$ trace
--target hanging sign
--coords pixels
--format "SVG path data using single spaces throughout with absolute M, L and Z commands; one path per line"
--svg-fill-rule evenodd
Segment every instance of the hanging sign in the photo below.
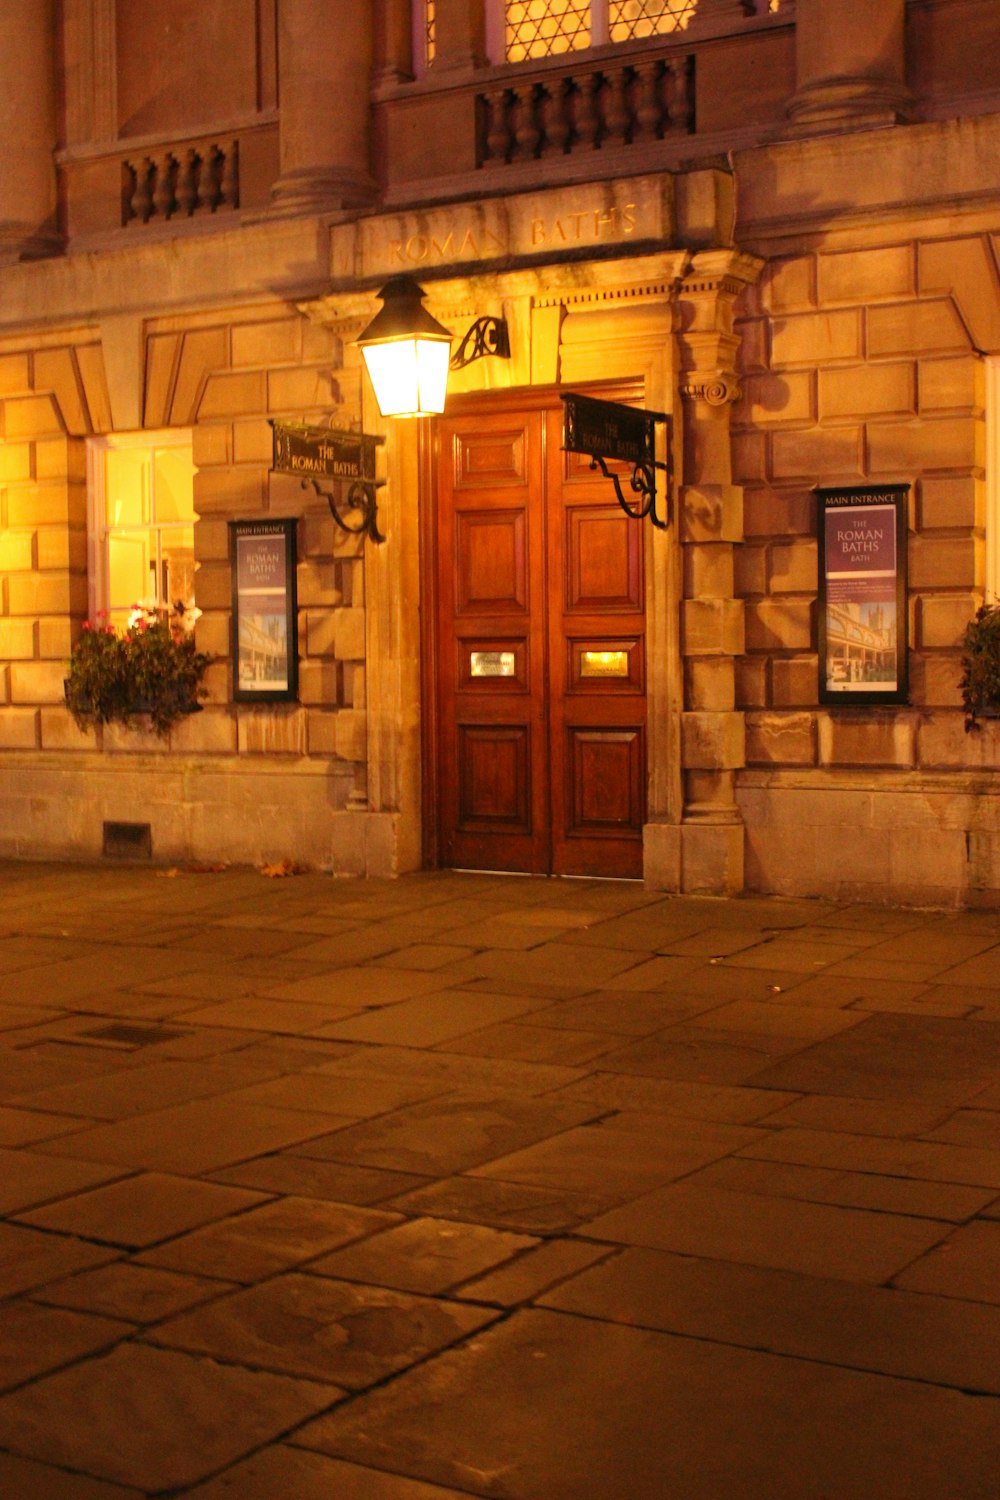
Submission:
M 815 490 L 819 505 L 820 615 L 819 619 L 820 701 L 826 703 L 905 703 L 907 696 L 906 560 L 908 485 L 888 485 Z
M 376 449 L 385 442 L 381 436 L 350 432 L 298 423 L 286 423 L 272 420 L 273 448 L 272 471 L 298 476 L 304 486 L 311 485 L 318 495 L 326 499 L 333 519 L 342 530 L 351 535 L 367 535 L 373 542 L 382 543 L 385 539 L 378 526 L 376 491 L 386 482 L 376 476 Z M 332 491 L 323 487 L 324 480 L 335 480 L 336 488 Z
M 669 491 L 667 499 L 667 519 L 661 519 L 656 512 L 656 470 L 667 472 L 667 465 L 656 460 L 656 426 L 670 421 L 665 415 L 574 393 L 561 395 L 564 406 L 563 451 L 582 453 L 591 458 L 591 466 L 612 480 L 619 503 L 629 518 L 640 519 L 648 516 L 655 527 L 665 529 L 669 523 Z M 629 483 L 635 499 L 624 495 L 620 475 L 607 469 L 607 460 L 630 464 L 633 470 Z
M 239 702 L 272 701 L 294 701 L 297 696 L 297 631 L 295 519 L 232 521 L 229 526 L 232 579 L 232 638 L 233 700 Z
M 304 424 L 273 421 L 273 470 L 306 479 L 316 476 L 350 481 L 355 480 L 375 482 L 375 449 L 384 440 L 380 437 L 346 432 Z

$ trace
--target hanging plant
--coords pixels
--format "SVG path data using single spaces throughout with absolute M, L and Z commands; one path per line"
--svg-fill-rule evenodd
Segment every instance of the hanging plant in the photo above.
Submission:
M 963 674 L 959 684 L 966 713 L 965 731 L 977 730 L 981 727 L 979 720 L 981 716 L 991 717 L 1000 714 L 1000 604 L 984 605 L 978 609 L 974 618 L 967 626 L 963 640 Z
M 137 607 L 127 628 L 121 633 L 105 621 L 96 625 L 86 622 L 69 661 L 69 674 L 64 683 L 65 700 L 78 726 L 84 728 L 115 721 L 129 728 L 138 716 L 147 716 L 155 733 L 164 737 L 178 719 L 198 709 L 205 691 L 200 685 L 210 658 L 196 649 L 193 635 L 185 631 L 179 617 L 168 619 L 156 612 Z

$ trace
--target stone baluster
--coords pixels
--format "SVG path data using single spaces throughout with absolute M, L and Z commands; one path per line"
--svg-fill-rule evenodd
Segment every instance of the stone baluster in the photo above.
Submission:
M 584 73 L 575 80 L 577 87 L 575 115 L 575 131 L 579 149 L 583 150 L 594 149 L 597 144 L 600 126 L 596 102 L 596 97 L 600 76 L 592 73 Z
M 508 113 L 510 95 L 506 87 L 488 90 L 485 97 L 488 113 L 486 135 L 486 162 L 506 162 L 513 140 L 509 122 Z
M 372 0 L 352 0 L 352 5 L 338 7 L 334 24 L 326 0 L 278 0 L 278 56 L 280 104 L 279 143 L 280 174 L 271 191 L 277 209 L 293 214 L 348 209 L 371 203 L 376 193 L 370 165 L 370 94 L 373 58 Z
M 214 213 L 220 200 L 218 176 L 217 148 L 207 147 L 200 152 L 201 160 L 198 182 L 198 207 Z
M 635 65 L 636 78 L 635 93 L 635 111 L 636 127 L 634 139 L 638 141 L 649 141 L 657 139 L 662 132 L 663 109 L 660 94 L 661 64 L 657 61 L 645 61 Z
M 567 149 L 571 132 L 571 125 L 567 110 L 567 90 L 568 80 L 564 78 L 554 78 L 544 86 L 542 105 L 543 129 L 543 143 L 542 154 L 548 156 L 563 154 Z
M 667 65 L 668 88 L 667 93 L 668 104 L 667 108 L 670 127 L 675 130 L 690 131 L 693 123 L 693 108 L 691 92 L 691 70 L 694 60 L 684 57 L 670 60 Z
M 176 192 L 178 210 L 186 216 L 191 216 L 197 204 L 197 155 L 193 149 L 189 149 L 185 154 L 178 173 Z
M 232 141 L 222 157 L 220 183 L 219 182 L 221 205 L 227 208 L 237 208 L 239 203 L 239 147 L 237 141 Z
M 520 160 L 534 160 L 541 138 L 536 117 L 536 87 L 533 83 L 515 88 L 514 125 L 515 157 Z
M 154 163 L 148 158 L 142 158 L 134 168 L 135 186 L 131 201 L 132 215 L 143 224 L 147 223 L 153 211 L 153 199 L 151 180 L 154 170 Z
M 797 89 L 786 107 L 795 135 L 891 124 L 906 118 L 911 101 L 905 82 L 905 0 L 802 0 L 796 0 L 796 63 Z
M 55 59 L 57 55 L 54 0 L 4 0 L 0 7 L 0 136 L 4 148 L 0 154 L 0 264 L 55 253 L 62 244 L 57 229 L 56 175 L 53 154 L 57 140 Z
M 156 215 L 163 219 L 168 219 L 172 214 L 175 202 L 172 178 L 176 164 L 170 155 L 165 155 L 155 165 L 155 185 L 153 191 L 153 208 Z
M 626 70 L 622 67 L 610 67 L 605 70 L 605 81 L 602 93 L 605 134 L 605 144 L 612 146 L 621 146 L 626 144 L 630 120 L 626 94 Z

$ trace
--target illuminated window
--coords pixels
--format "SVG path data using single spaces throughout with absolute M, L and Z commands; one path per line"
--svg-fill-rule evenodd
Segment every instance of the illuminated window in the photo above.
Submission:
M 687 27 L 698 7 L 698 0 L 610 0 L 609 15 L 609 38 L 611 42 L 622 42 L 682 30 Z
M 424 41 L 426 62 L 428 66 L 434 59 L 436 50 L 436 15 L 435 0 L 426 0 Z
M 496 0 L 487 10 L 488 30 L 496 39 L 498 30 L 492 20 L 496 5 L 503 5 L 503 61 L 514 63 L 593 46 L 632 41 L 685 30 L 699 10 L 699 0 Z M 783 0 L 745 0 L 746 16 L 776 14 Z M 497 45 L 491 44 L 489 50 L 494 61 L 500 60 Z
M 505 58 L 509 63 L 549 56 L 591 46 L 591 8 L 589 0 L 507 0 L 505 11 Z
M 90 579 L 91 615 L 106 614 L 114 626 L 125 626 L 136 607 L 179 614 L 190 629 L 195 621 L 194 582 L 195 575 L 193 479 L 195 474 L 190 431 L 174 430 L 116 435 L 91 439 L 88 448 Z

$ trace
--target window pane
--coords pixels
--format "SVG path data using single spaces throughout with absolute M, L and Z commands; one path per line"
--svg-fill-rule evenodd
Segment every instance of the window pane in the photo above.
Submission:
M 610 0 L 609 13 L 609 33 L 611 42 L 620 42 L 668 33 L 686 28 L 698 8 L 698 0 Z
M 186 522 L 193 518 L 193 489 L 194 467 L 189 448 L 171 448 L 156 448 L 153 453 L 153 519 L 160 525 L 172 522 Z
M 548 56 L 591 46 L 590 7 L 589 0 L 506 0 L 505 56 L 508 63 Z
M 160 570 L 161 598 L 159 602 L 173 613 L 192 611 L 194 604 L 194 586 L 195 568 L 193 527 L 167 528 L 161 534 L 161 566 Z
M 143 449 L 111 449 L 106 453 L 106 522 L 110 527 L 147 525 L 151 519 L 149 513 L 149 452 Z
M 108 536 L 108 561 L 109 607 L 113 614 L 123 610 L 127 612 L 136 604 L 153 605 L 156 601 L 156 533 L 141 531 L 127 534 L 113 533 Z

